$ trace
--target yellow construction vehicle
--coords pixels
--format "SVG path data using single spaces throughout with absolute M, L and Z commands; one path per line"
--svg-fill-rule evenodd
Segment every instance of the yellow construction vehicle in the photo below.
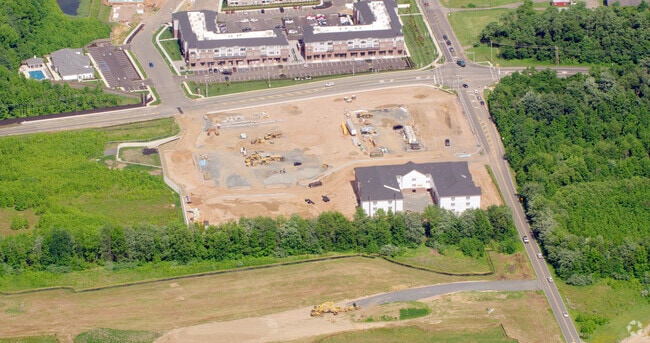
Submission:
M 257 137 L 259 138 L 256 138 L 252 140 L 251 139 L 251 144 L 256 145 L 256 144 L 260 144 L 264 142 L 264 139 L 261 137 Z
M 326 163 L 322 163 L 321 167 L 324 169 L 328 169 L 329 167 L 330 166 Z
M 264 137 L 265 140 L 268 140 L 276 138 L 280 138 L 282 135 L 283 134 L 282 131 L 274 131 L 276 132 L 267 133 Z
M 331 314 L 336 315 L 339 313 L 357 310 L 360 310 L 360 306 L 355 303 L 349 306 L 335 306 L 333 302 L 329 301 L 331 302 L 326 302 L 320 305 L 316 305 L 310 312 L 310 316 L 315 317 L 322 317 L 326 313 L 333 313 Z

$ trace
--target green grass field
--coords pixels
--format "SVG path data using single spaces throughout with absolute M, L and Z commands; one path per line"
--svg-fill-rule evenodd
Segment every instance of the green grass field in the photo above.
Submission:
M 46 227 L 56 226 L 70 228 L 97 227 L 111 223 L 121 225 L 141 223 L 164 224 L 181 220 L 180 212 L 173 206 L 179 201 L 177 195 L 163 183 L 161 176 L 134 169 L 112 169 L 113 159 L 104 156 L 104 150 L 113 147 L 120 141 L 152 140 L 172 135 L 179 131 L 172 119 L 161 120 L 94 130 L 81 130 L 0 138 L 0 162 L 6 169 L 0 181 L 6 207 L 15 209 L 7 210 L 10 217 L 0 216 L 0 228 L 8 228 L 14 216 L 25 210 L 32 228 L 35 224 L 32 214 L 36 214 L 39 225 Z
M 617 342 L 628 336 L 627 325 L 632 321 L 639 321 L 645 325 L 650 324 L 650 301 L 640 297 L 638 285 L 629 281 L 601 280 L 593 285 L 580 287 L 570 286 L 558 280 L 557 285 L 567 302 L 571 316 L 574 320 L 580 313 L 587 314 L 593 314 L 605 317 L 609 319 L 608 323 L 596 329 L 589 339 L 590 342 Z M 576 323 L 578 330 L 580 329 L 580 324 Z
M 79 334 L 74 340 L 74 343 L 149 343 L 154 341 L 160 335 L 155 333 L 144 331 L 121 330 L 105 329 L 96 329 Z
M 488 8 L 495 7 L 517 3 L 523 1 L 517 0 L 441 0 L 441 4 L 445 7 L 450 8 Z
M 491 271 L 489 266 L 485 258 L 475 259 L 464 255 L 459 251 L 454 248 L 448 248 L 444 255 L 434 252 L 429 248 L 425 246 L 421 246 L 416 249 L 410 249 L 403 255 L 393 258 L 398 261 L 413 265 L 425 267 L 432 270 L 441 271 L 452 273 L 469 273 L 473 272 L 482 273 L 487 273 Z
M 120 157 L 122 161 L 126 162 L 142 164 L 150 166 L 161 167 L 161 163 L 159 153 L 155 153 L 150 155 L 142 155 L 142 147 L 131 147 L 129 148 L 124 148 L 120 149 Z
M 514 11 L 507 9 L 494 9 L 492 10 L 483 10 L 469 11 L 453 12 L 449 17 L 449 21 L 461 45 L 466 48 L 470 47 L 479 42 L 481 32 L 489 23 L 497 21 L 502 16 L 505 14 Z

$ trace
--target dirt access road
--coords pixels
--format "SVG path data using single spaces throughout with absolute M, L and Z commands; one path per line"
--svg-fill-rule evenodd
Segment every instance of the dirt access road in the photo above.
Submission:
M 486 170 L 487 158 L 479 154 L 475 139 L 463 114 L 456 96 L 430 87 L 410 87 L 358 93 L 355 100 L 348 102 L 343 98 L 354 94 L 318 98 L 287 104 L 272 105 L 230 111 L 226 113 L 189 113 L 179 119 L 182 130 L 181 139 L 162 148 L 167 176 L 180 185 L 192 201 L 188 208 L 197 209 L 195 220 L 215 224 L 260 215 L 275 217 L 296 214 L 306 217 L 314 217 L 324 211 L 336 210 L 351 218 L 358 203 L 351 183 L 354 179 L 353 168 L 360 166 L 403 163 L 407 162 L 468 161 L 474 181 L 482 190 L 482 207 L 501 203 L 497 191 Z M 393 125 L 412 125 L 423 148 L 417 151 L 408 149 L 399 130 L 393 130 Z M 342 127 L 347 113 L 359 132 L 363 127 L 374 129 L 375 134 L 351 136 L 344 134 Z M 277 159 L 267 165 L 245 166 L 245 158 L 257 152 L 261 156 Z M 253 140 L 271 133 L 282 132 L 281 136 L 254 144 Z M 371 158 L 368 153 L 381 148 L 386 152 L 382 158 Z M 306 185 L 312 180 L 322 180 L 323 187 L 310 188 Z M 370 114 L 368 118 L 356 118 L 358 109 Z M 320 200 L 322 195 L 327 195 L 332 201 L 326 203 Z M 312 199 L 316 204 L 307 204 L 304 199 Z M 447 137 L 452 144 L 448 147 L 444 144 Z M 354 137 L 362 146 L 353 144 Z

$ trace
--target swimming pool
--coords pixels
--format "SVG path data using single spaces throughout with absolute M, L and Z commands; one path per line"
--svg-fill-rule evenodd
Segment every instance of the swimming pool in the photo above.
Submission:
M 46 78 L 43 72 L 39 70 L 35 70 L 37 71 L 29 71 L 30 78 L 33 79 L 37 80 L 41 80 Z

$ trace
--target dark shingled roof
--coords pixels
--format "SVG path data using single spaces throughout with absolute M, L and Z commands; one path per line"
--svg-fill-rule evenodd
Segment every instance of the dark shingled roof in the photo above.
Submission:
M 392 0 L 383 0 L 385 6 L 387 10 L 390 21 L 390 28 L 385 30 L 376 30 L 358 31 L 340 32 L 324 33 L 314 34 L 314 27 L 307 25 L 303 27 L 303 38 L 304 42 L 309 43 L 327 41 L 341 41 L 350 39 L 391 38 L 403 36 L 401 24 L 397 15 L 394 9 L 397 7 L 396 2 Z M 371 24 L 375 17 L 370 9 L 367 1 L 360 1 L 354 4 L 359 14 L 358 19 L 363 21 L 358 24 Z
M 188 43 L 188 49 L 210 49 L 228 47 L 240 47 L 275 46 L 288 45 L 288 41 L 282 32 L 282 29 L 278 28 L 273 29 L 275 37 L 260 37 L 248 38 L 246 33 L 241 33 L 241 38 L 233 39 L 198 40 L 195 32 L 193 32 L 189 21 L 188 11 L 178 12 L 172 14 L 172 20 L 178 20 L 179 26 L 183 40 Z M 218 32 L 217 25 L 217 12 L 208 10 L 189 12 L 202 12 L 205 17 L 206 31 Z
M 359 184 L 360 197 L 363 202 L 369 199 L 373 201 L 379 200 L 402 199 L 403 197 L 397 181 L 397 175 L 404 175 L 414 170 L 426 175 L 430 174 L 437 190 L 438 195 L 443 197 L 454 196 L 462 196 L 481 195 L 481 189 L 475 186 L 468 168 L 467 162 L 451 162 L 429 163 L 418 164 L 411 162 L 401 165 L 395 165 L 364 167 L 355 168 L 355 174 Z M 395 188 L 397 191 L 393 190 L 387 187 Z

